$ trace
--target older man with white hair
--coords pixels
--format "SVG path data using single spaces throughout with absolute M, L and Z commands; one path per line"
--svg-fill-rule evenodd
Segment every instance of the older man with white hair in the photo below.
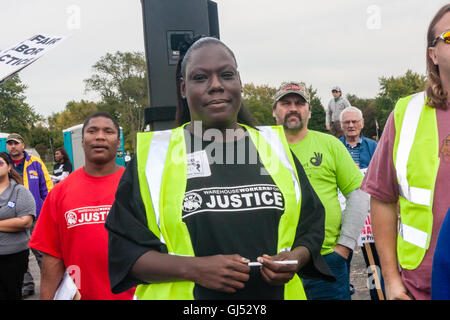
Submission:
M 361 110 L 351 105 L 343 110 L 340 115 L 340 121 L 343 135 L 340 139 L 344 144 L 358 167 L 361 169 L 367 168 L 376 148 L 377 144 L 374 140 L 364 137 L 361 132 L 364 126 L 364 119 Z
M 340 122 L 343 133 L 343 135 L 340 139 L 349 152 L 355 163 L 364 175 L 375 151 L 377 144 L 374 140 L 364 137 L 361 132 L 364 126 L 364 119 L 361 110 L 353 106 L 344 109 L 340 115 Z M 358 240 L 358 244 L 361 248 L 367 268 L 369 281 L 375 280 L 374 284 L 369 286 L 370 294 L 372 300 L 384 300 L 384 282 L 380 272 L 381 268 L 379 259 L 372 235 L 371 229 L 370 214 L 368 214 L 362 234 Z

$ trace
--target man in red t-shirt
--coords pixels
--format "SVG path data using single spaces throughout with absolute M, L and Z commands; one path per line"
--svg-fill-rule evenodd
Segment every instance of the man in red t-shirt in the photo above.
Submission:
M 114 200 L 115 192 L 124 169 L 116 164 L 115 159 L 117 150 L 120 145 L 120 133 L 118 125 L 108 114 L 98 113 L 91 116 L 84 124 L 82 131 L 82 145 L 85 155 L 85 166 L 77 170 L 55 187 L 49 194 L 44 204 L 37 224 L 28 246 L 44 253 L 42 264 L 40 299 L 53 299 L 65 272 L 69 274 L 77 287 L 82 299 L 93 300 L 133 299 L 134 289 L 116 295 L 111 292 L 108 271 L 108 238 L 104 223 Z

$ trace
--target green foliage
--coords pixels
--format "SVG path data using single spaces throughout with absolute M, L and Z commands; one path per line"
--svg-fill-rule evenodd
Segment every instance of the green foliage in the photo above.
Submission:
M 94 74 L 90 78 L 85 80 L 86 87 L 86 91 L 94 91 L 100 94 L 101 98 L 99 105 L 99 110 L 107 112 L 113 116 L 124 130 L 125 146 L 126 149 L 134 149 L 136 141 L 136 133 L 143 130 L 144 126 L 144 110 L 149 104 L 149 100 L 147 86 L 146 62 L 144 54 L 139 52 L 120 52 L 118 51 L 113 54 L 108 53 L 99 60 L 93 67 Z
M 53 147 L 55 148 L 63 146 L 63 135 L 62 131 L 68 128 L 82 123 L 92 114 L 99 111 L 99 107 L 97 103 L 84 100 L 78 101 L 69 101 L 66 105 L 64 110 L 60 112 L 56 113 L 52 113 L 52 115 L 47 118 L 47 122 L 49 127 L 49 134 Z
M 24 95 L 26 87 L 21 81 L 18 75 L 16 75 L 0 84 L 0 132 L 11 133 L 15 132 L 21 134 L 26 141 L 29 142 L 31 137 L 30 130 L 33 124 L 41 120 L 41 116 L 34 111 L 34 109 L 25 102 L 26 96 Z
M 380 77 L 379 81 L 380 85 L 380 91 L 379 96 L 388 97 L 395 101 L 405 96 L 424 90 L 426 82 L 426 77 L 417 73 L 413 72 L 412 70 L 408 70 L 405 75 L 397 77 Z
M 243 85 L 243 100 L 245 105 L 256 119 L 260 125 L 274 125 L 275 121 L 272 114 L 273 98 L 276 92 L 276 88 L 271 87 L 267 85 L 255 85 L 252 83 Z M 312 114 L 308 124 L 309 129 L 325 132 L 325 112 L 323 107 L 317 94 L 317 90 L 314 90 L 311 85 L 308 89 L 311 97 L 311 110 Z
M 375 101 L 376 118 L 381 128 L 384 128 L 387 119 L 392 110 L 393 110 L 398 99 L 424 90 L 426 82 L 426 77 L 410 70 L 408 70 L 403 76 L 395 77 L 379 77 L 380 91 Z
M 360 98 L 353 94 L 349 94 L 346 96 L 352 106 L 359 108 L 363 113 L 365 126 L 362 132 L 366 136 L 371 138 L 376 137 L 380 137 L 386 123 L 387 119 L 394 108 L 397 101 L 401 98 L 424 90 L 426 82 L 426 76 L 408 70 L 404 75 L 396 77 L 379 77 L 380 90 L 376 98 Z M 378 123 L 379 128 L 377 129 L 376 123 Z
M 31 135 L 30 140 L 28 140 L 30 146 L 34 146 L 34 147 L 42 157 L 45 157 L 45 154 L 49 152 L 51 153 L 53 152 L 49 151 L 49 148 L 52 144 L 50 140 L 51 136 L 50 134 L 50 130 L 46 127 L 45 128 L 44 123 L 41 122 L 36 125 L 32 126 L 30 130 Z
M 325 119 L 326 115 L 325 110 L 317 94 L 317 90 L 313 89 L 310 85 L 308 89 L 310 94 L 311 117 L 308 122 L 308 129 L 314 130 L 322 132 L 327 132 L 325 125 Z
M 364 127 L 362 131 L 363 135 L 367 137 L 377 140 L 377 134 L 379 139 L 379 133 L 376 126 L 376 116 L 375 99 L 371 98 L 360 98 L 355 95 L 351 94 L 347 94 L 346 97 L 351 105 L 361 110 L 363 114 L 364 122 Z
M 274 125 L 275 121 L 272 115 L 273 96 L 275 95 L 276 89 L 267 85 L 261 85 L 257 86 L 252 83 L 248 84 L 243 84 L 243 103 L 249 110 L 258 122 L 259 125 Z
M 380 96 L 376 98 L 375 103 L 376 114 L 376 118 L 379 124 L 381 131 L 383 131 L 385 125 L 390 113 L 391 113 L 395 106 L 396 101 L 391 98 L 387 96 Z
M 84 100 L 78 101 L 70 101 L 67 103 L 65 108 L 62 112 L 54 113 L 48 118 L 48 122 L 51 128 L 62 130 L 70 127 L 76 125 L 83 123 L 92 113 L 99 111 L 98 103 L 93 102 Z

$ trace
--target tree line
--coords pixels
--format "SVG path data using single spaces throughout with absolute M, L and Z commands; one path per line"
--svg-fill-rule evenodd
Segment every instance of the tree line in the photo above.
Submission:
M 62 111 L 53 113 L 47 117 L 42 116 L 31 106 L 26 103 L 26 85 L 21 82 L 20 77 L 16 75 L 0 84 L 0 132 L 10 133 L 17 132 L 25 138 L 28 146 L 34 147 L 48 161 L 52 160 L 53 150 L 63 145 L 63 130 L 84 122 L 87 117 L 94 112 L 108 112 L 123 127 L 125 150 L 135 153 L 136 133 L 144 130 L 144 109 L 150 105 L 148 94 L 145 53 L 137 52 L 116 52 L 107 54 L 92 66 L 92 76 L 84 81 L 86 92 L 97 92 L 101 99 L 95 102 L 86 100 L 68 101 Z M 403 76 L 379 77 L 379 92 L 375 98 L 363 98 L 351 93 L 345 95 L 352 105 L 362 110 L 365 120 L 364 135 L 371 138 L 380 136 L 389 115 L 399 98 L 424 90 L 426 81 L 426 76 L 408 70 Z M 243 102 L 249 109 L 260 125 L 275 125 L 272 113 L 273 96 L 277 89 L 268 85 L 257 85 L 249 83 L 243 85 Z M 308 125 L 310 129 L 326 132 L 325 123 L 325 109 L 314 88 L 310 84 L 311 106 L 312 114 Z M 325 107 L 329 101 L 325 101 Z

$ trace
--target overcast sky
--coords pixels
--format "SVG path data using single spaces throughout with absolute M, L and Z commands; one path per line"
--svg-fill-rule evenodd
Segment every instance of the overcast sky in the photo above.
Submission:
M 303 81 L 317 89 L 323 105 L 331 98 L 331 86 L 340 85 L 344 94 L 350 93 L 366 98 L 375 97 L 379 90 L 378 78 L 382 76 L 400 76 L 409 69 L 425 75 L 425 52 L 426 30 L 430 21 L 438 9 L 449 1 L 433 0 L 320 0 L 314 1 L 292 0 L 217 0 L 221 38 L 235 53 L 243 83 L 266 84 L 276 87 L 284 80 Z M 85 99 L 97 101 L 96 95 L 84 92 L 84 80 L 92 75 L 92 65 L 108 52 L 123 51 L 144 51 L 144 43 L 141 0 L 21 0 L 9 1 L 1 0 L 0 19 L 0 49 L 5 49 L 36 34 L 72 35 L 43 57 L 20 72 L 21 79 L 29 87 L 26 91 L 27 101 L 39 113 L 45 116 L 62 111 L 68 101 Z

